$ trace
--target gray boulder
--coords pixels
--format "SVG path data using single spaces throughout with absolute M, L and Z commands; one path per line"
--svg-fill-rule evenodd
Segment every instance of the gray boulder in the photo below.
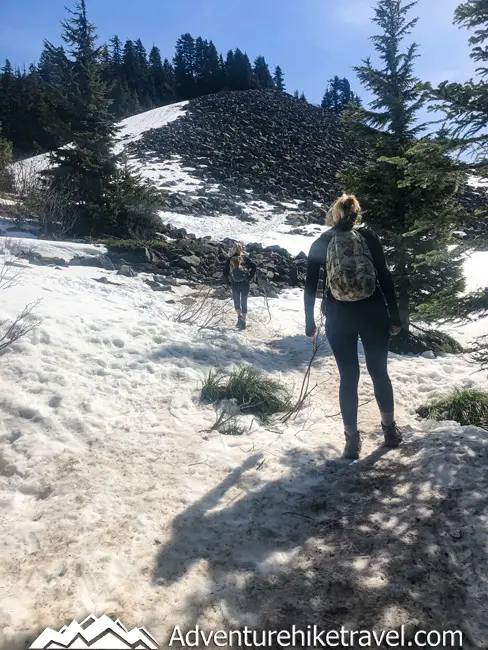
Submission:
M 137 274 L 130 266 L 126 265 L 122 265 L 120 269 L 118 270 L 117 275 L 119 275 L 127 277 L 135 277 Z
M 181 268 L 186 269 L 199 266 L 201 262 L 200 258 L 195 255 L 190 255 L 186 256 L 181 256 L 178 261 L 178 266 Z
M 107 256 L 104 255 L 100 256 L 75 256 L 70 262 L 70 266 L 82 266 L 89 267 L 102 268 L 106 270 L 115 270 L 115 267 L 111 261 Z

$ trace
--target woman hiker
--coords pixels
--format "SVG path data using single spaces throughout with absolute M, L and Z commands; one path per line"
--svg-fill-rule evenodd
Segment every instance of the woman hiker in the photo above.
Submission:
M 250 287 L 250 283 L 255 276 L 256 270 L 256 266 L 245 253 L 241 244 L 236 244 L 231 256 L 227 259 L 224 270 L 224 276 L 231 285 L 234 305 L 238 319 L 236 325 L 237 329 L 246 330 L 247 304 Z
M 397 448 L 402 441 L 402 432 L 395 424 L 393 391 L 387 368 L 390 335 L 398 335 L 402 328 L 392 276 L 387 266 L 383 248 L 376 234 L 372 230 L 357 227 L 360 221 L 360 206 L 355 196 L 343 195 L 335 203 L 327 215 L 327 225 L 333 226 L 312 244 L 309 255 L 304 299 L 305 303 L 306 335 L 314 338 L 317 332 L 314 317 L 314 308 L 320 271 L 324 266 L 324 299 L 322 308 L 326 318 L 326 335 L 336 361 L 340 376 L 339 399 L 346 441 L 343 457 L 354 460 L 360 458 L 361 440 L 358 428 L 358 387 L 360 372 L 357 345 L 359 335 L 363 345 L 367 368 L 373 382 L 375 396 L 380 410 L 382 427 L 386 447 Z

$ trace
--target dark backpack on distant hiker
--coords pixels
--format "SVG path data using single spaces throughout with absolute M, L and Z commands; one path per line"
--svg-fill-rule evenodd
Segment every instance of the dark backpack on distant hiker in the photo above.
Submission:
M 345 231 L 332 229 L 327 249 L 325 264 L 327 279 L 327 287 L 336 300 L 347 302 L 356 302 L 370 297 L 375 293 L 377 286 L 377 275 L 370 249 L 365 239 L 358 230 L 351 230 Z
M 235 267 L 230 274 L 231 279 L 234 284 L 239 284 L 249 282 L 250 277 L 248 272 L 244 269 L 239 267 Z

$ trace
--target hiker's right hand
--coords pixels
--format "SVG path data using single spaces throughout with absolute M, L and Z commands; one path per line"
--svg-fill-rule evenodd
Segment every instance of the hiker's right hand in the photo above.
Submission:
M 312 338 L 312 339 L 316 337 L 317 329 L 315 323 L 312 328 L 306 328 L 306 335 L 308 338 Z
M 393 325 L 394 324 L 390 325 L 390 334 L 393 336 L 395 336 L 399 334 L 402 328 L 401 326 Z

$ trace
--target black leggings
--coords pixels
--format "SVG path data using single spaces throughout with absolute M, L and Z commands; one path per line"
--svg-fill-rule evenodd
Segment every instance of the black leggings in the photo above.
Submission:
M 250 286 L 248 282 L 241 283 L 232 284 L 232 292 L 234 304 L 235 309 L 242 312 L 243 314 L 247 314 L 247 302 Z
M 363 345 L 367 368 L 373 382 L 375 395 L 381 413 L 394 413 L 394 399 L 392 386 L 387 370 L 388 352 L 390 335 L 389 330 L 389 319 L 382 315 L 364 314 L 364 318 L 337 318 L 337 313 L 333 319 L 327 319 L 326 328 L 327 337 L 338 366 L 340 377 L 340 389 L 339 393 L 341 413 L 345 426 L 357 426 L 358 412 L 358 386 L 360 374 L 357 345 L 359 336 Z

